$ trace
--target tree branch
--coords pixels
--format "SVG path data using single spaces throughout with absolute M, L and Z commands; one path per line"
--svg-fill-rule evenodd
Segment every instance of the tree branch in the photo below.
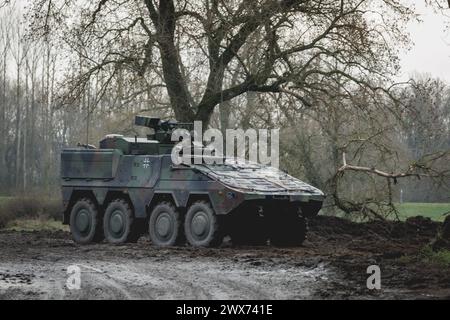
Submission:
M 365 172 L 373 174 L 389 179 L 393 179 L 396 184 L 398 178 L 415 177 L 419 179 L 423 177 L 439 178 L 446 174 L 446 172 L 439 172 L 431 173 L 434 171 L 432 169 L 419 161 L 412 164 L 409 167 L 405 172 L 401 173 L 390 173 L 379 170 L 373 167 L 354 166 L 346 163 L 346 155 L 344 151 L 343 156 L 343 165 L 339 168 L 337 172 L 342 174 L 346 171 L 354 171 Z M 444 156 L 441 152 L 436 154 L 424 156 L 422 159 L 426 159 L 427 157 L 431 157 L 429 161 L 434 161 Z M 417 172 L 420 170 L 424 171 L 424 173 Z M 450 152 L 449 150 L 445 155 Z

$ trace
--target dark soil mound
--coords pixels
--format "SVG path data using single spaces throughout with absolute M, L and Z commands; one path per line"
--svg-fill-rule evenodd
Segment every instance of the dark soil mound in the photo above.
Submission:
M 422 238 L 431 238 L 436 235 L 438 229 L 442 223 L 432 221 L 431 219 L 419 216 L 410 218 L 405 221 L 373 221 L 362 223 L 353 222 L 347 219 L 329 216 L 317 216 L 309 221 L 310 233 L 317 237 L 327 240 L 338 240 L 342 237 L 363 238 L 367 240 L 390 240 L 388 239 L 416 240 Z

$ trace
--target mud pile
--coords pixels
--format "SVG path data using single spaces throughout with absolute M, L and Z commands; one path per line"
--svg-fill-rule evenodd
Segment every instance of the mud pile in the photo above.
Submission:
M 386 241 L 391 240 L 400 239 L 407 242 L 416 242 L 419 240 L 427 240 L 434 237 L 442 224 L 421 216 L 411 217 L 404 222 L 400 221 L 374 221 L 362 223 L 358 223 L 337 217 L 327 216 L 319 216 L 309 221 L 309 234 L 317 240 L 335 241 L 353 239 L 363 239 L 368 241 L 373 240 L 382 240 Z

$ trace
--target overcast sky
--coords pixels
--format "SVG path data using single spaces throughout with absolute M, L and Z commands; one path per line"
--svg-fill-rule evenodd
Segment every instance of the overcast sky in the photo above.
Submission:
M 403 51 L 400 56 L 402 69 L 399 77 L 399 81 L 406 81 L 416 72 L 423 73 L 427 73 L 432 76 L 441 78 L 450 84 L 450 31 L 446 29 L 446 25 L 450 25 L 450 9 L 446 10 L 447 17 L 443 16 L 442 12 L 438 13 L 434 12 L 431 8 L 425 6 L 425 0 L 404 0 L 403 3 L 411 2 L 416 7 L 417 12 L 421 14 L 422 23 L 410 22 L 407 29 L 410 34 L 413 42 L 411 49 L 408 51 Z M 16 0 L 18 4 L 23 6 L 31 0 Z M 448 2 L 444 0 L 440 0 L 445 4 Z
M 402 73 L 401 78 L 404 79 L 411 75 L 415 72 L 428 73 L 433 76 L 439 77 L 450 83 L 450 33 L 446 28 L 446 22 L 450 22 L 450 17 L 445 17 L 440 13 L 434 13 L 432 9 L 426 8 L 422 1 L 416 1 L 416 7 L 421 14 L 422 23 L 410 23 L 408 27 L 413 42 L 413 46 L 409 52 L 405 52 L 401 55 Z

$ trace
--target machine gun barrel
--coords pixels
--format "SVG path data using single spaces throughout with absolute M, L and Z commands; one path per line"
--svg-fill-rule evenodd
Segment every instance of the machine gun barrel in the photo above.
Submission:
M 154 133 L 148 136 L 149 139 L 154 139 L 159 141 L 163 143 L 172 143 L 170 138 L 172 133 L 175 129 L 185 129 L 189 131 L 193 131 L 193 123 L 181 123 L 171 120 L 163 121 L 159 118 L 155 118 L 143 116 L 135 116 L 135 125 L 148 127 L 154 130 Z
M 170 120 L 164 121 L 163 121 L 159 118 L 155 118 L 143 116 L 136 116 L 135 119 L 135 125 L 142 126 L 143 126 L 154 129 L 156 131 L 170 131 L 177 128 L 183 128 L 188 130 L 192 130 L 193 128 L 193 123 L 182 123 L 175 121 Z
M 159 126 L 161 122 L 162 121 L 158 118 L 154 118 L 143 116 L 136 116 L 135 119 L 135 125 L 142 126 L 155 129 L 156 130 Z

